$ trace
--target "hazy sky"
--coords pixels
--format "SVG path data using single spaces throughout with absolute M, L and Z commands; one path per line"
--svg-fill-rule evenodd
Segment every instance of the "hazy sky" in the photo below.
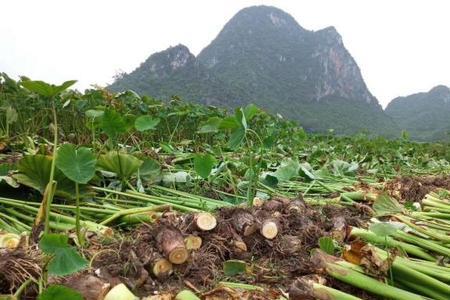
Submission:
M 25 75 L 33 79 L 40 79 L 56 83 L 71 79 L 79 80 L 78 88 L 84 88 L 95 83 L 102 85 L 110 83 L 114 74 L 121 70 L 129 72 L 134 69 L 152 53 L 180 43 L 185 44 L 196 55 L 213 40 L 226 22 L 240 9 L 248 6 L 262 4 L 277 6 L 292 15 L 302 27 L 314 31 L 333 24 L 343 37 L 344 43 L 359 65 L 369 88 L 384 107 L 394 97 L 428 90 L 438 84 L 450 85 L 450 1 L 442 0 L 415 1 L 411 0 L 377 0 L 372 1 L 362 0 L 267 1 L 235 0 L 173 1 L 129 0 L 125 1 L 107 0 L 2 0 L 0 6 L 0 71 L 14 76 Z

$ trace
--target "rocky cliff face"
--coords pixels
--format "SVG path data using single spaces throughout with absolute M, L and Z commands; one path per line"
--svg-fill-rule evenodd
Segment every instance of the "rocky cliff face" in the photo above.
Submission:
M 286 117 L 299 120 L 302 125 L 312 130 L 322 131 L 331 128 L 343 133 L 350 133 L 362 130 L 377 132 L 391 132 L 395 125 L 383 112 L 376 99 L 367 88 L 355 61 L 345 47 L 341 37 L 333 26 L 315 32 L 304 29 L 288 14 L 274 7 L 257 6 L 243 9 L 234 16 L 224 27 L 217 37 L 195 58 L 185 46 L 180 45 L 152 55 L 136 70 L 113 83 L 109 88 L 115 91 L 129 88 L 141 93 L 148 94 L 164 99 L 176 94 L 188 100 L 231 107 L 254 103 L 272 112 L 280 113 Z
M 399 97 L 392 100 L 386 108 L 386 113 L 394 119 L 401 129 L 408 131 L 413 139 L 426 141 L 433 140 L 450 140 L 450 89 L 445 86 L 441 85 L 433 88 L 428 92 L 414 94 L 404 97 Z
M 315 59 L 319 69 L 319 75 L 316 80 L 315 99 L 319 100 L 324 97 L 336 95 L 348 99 L 357 99 L 364 102 L 377 105 L 377 100 L 369 91 L 363 79 L 359 68 L 354 59 L 346 49 L 343 43 L 342 38 L 334 27 L 329 27 L 314 33 L 317 37 L 318 42 L 316 44 L 311 57 Z

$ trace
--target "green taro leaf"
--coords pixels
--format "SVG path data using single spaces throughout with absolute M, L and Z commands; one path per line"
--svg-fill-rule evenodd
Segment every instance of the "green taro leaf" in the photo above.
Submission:
M 204 123 L 203 124 L 198 131 L 200 133 L 215 133 L 219 131 L 221 123 L 222 123 L 222 119 L 218 117 L 211 117 Z
M 60 300 L 58 299 L 65 300 L 84 300 L 84 299 L 81 294 L 79 294 L 76 290 L 60 285 L 50 285 L 47 289 L 42 292 L 42 293 L 38 298 L 38 300 Z
M 208 154 L 196 154 L 194 158 L 194 168 L 198 175 L 205 179 L 207 179 L 209 176 L 216 162 L 215 158 L 212 155 Z
M 87 110 L 85 113 L 86 116 L 91 119 L 97 119 L 103 116 L 104 115 L 104 111 L 103 110 L 99 110 L 89 109 L 91 110 Z
M 369 226 L 369 230 L 376 234 L 376 235 L 384 237 L 389 236 L 397 232 L 398 228 L 397 229 L 394 225 L 384 222 L 380 222 L 382 223 L 376 223 L 372 224 Z
M 336 248 L 335 245 L 334 240 L 330 237 L 321 237 L 319 240 L 319 246 L 321 250 L 328 254 L 333 255 L 334 255 L 335 249 Z
M 222 120 L 221 121 L 219 125 L 219 129 L 224 130 L 225 130 L 232 129 L 230 130 L 236 129 L 240 127 L 240 125 L 237 119 L 233 116 L 231 117 L 227 117 Z
M 76 149 L 75 145 L 71 144 L 63 144 L 58 150 L 57 154 L 56 165 L 64 174 L 67 177 L 73 181 L 82 184 L 87 184 L 93 177 L 95 173 L 96 159 L 94 155 L 90 149 L 83 147 Z
M 68 236 L 63 234 L 44 234 L 41 239 L 39 243 L 39 248 L 46 254 L 52 257 L 48 265 L 48 270 L 50 274 L 58 276 L 63 276 L 75 273 L 82 270 L 86 268 L 88 263 L 85 259 L 78 254 L 74 247 L 70 246 L 68 242 Z
M 18 183 L 32 188 L 39 191 L 42 195 L 46 187 L 50 176 L 52 158 L 53 157 L 39 154 L 34 155 L 29 155 L 22 158 L 19 162 L 17 166 L 19 173 L 12 176 Z M 68 178 L 58 169 L 56 168 L 54 178 L 57 182 L 57 186 L 56 195 L 66 198 L 72 199 L 75 191 L 73 182 Z
M 152 159 L 145 159 L 139 169 L 139 176 L 143 178 L 144 179 L 150 179 L 160 175 L 161 171 L 161 167 L 159 163 L 156 160 Z
M 159 124 L 160 120 L 159 118 L 153 118 L 149 116 L 146 115 L 138 117 L 135 121 L 135 125 L 134 123 L 136 129 L 141 132 L 149 130 L 154 130 L 158 124 Z
M 9 124 L 11 124 L 17 121 L 18 117 L 17 111 L 13 108 L 10 106 L 9 105 L 6 109 L 6 122 Z
M 247 121 L 249 121 L 259 113 L 260 113 L 261 110 L 255 105 L 253 104 L 248 104 L 244 109 L 244 114 Z
M 278 179 L 278 181 L 288 181 L 292 178 L 298 175 L 300 169 L 300 165 L 299 162 L 291 159 L 286 159 L 288 160 L 283 160 L 278 168 L 272 175 Z
M 58 86 L 50 84 L 47 83 L 42 81 L 37 81 L 25 80 L 21 82 L 21 85 L 30 91 L 35 93 L 41 96 L 50 98 L 55 96 L 59 94 L 67 89 L 71 86 L 77 82 L 75 80 L 69 81 L 64 82 L 63 84 Z
M 235 130 L 232 133 L 228 142 L 228 147 L 232 149 L 234 149 L 241 145 L 245 137 L 246 131 L 244 127 L 240 127 Z
M 107 134 L 109 138 L 113 140 L 115 139 L 121 134 L 125 133 L 127 130 L 127 124 L 123 117 L 117 112 L 114 110 L 109 109 L 105 111 L 102 119 L 101 126 L 102 130 Z
M 127 179 L 134 175 L 138 171 L 141 166 L 143 162 L 134 156 L 116 151 L 111 151 L 106 154 L 101 155 L 97 162 L 97 167 L 102 170 L 115 173 L 119 178 L 123 179 Z
M 225 276 L 234 276 L 240 274 L 242 274 L 246 272 L 246 265 L 245 261 L 239 260 L 228 260 L 223 263 L 223 269 Z

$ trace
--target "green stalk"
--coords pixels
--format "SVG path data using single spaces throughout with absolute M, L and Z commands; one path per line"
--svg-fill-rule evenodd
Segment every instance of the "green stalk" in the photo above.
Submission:
M 49 192 L 46 194 L 47 198 L 45 204 L 46 204 L 45 209 L 45 218 L 44 233 L 48 235 L 50 228 L 49 224 L 50 220 L 50 216 L 49 216 L 54 195 L 54 190 L 56 190 L 56 183 L 54 180 L 54 176 L 56 165 L 56 160 L 58 141 L 58 127 L 56 110 L 54 100 L 52 96 L 51 100 L 52 104 L 52 110 L 54 122 L 54 137 L 53 150 L 51 167 L 49 180 L 47 185 Z
M 64 223 L 57 223 L 50 220 L 50 222 L 49 224 L 51 229 L 62 231 L 66 231 L 71 230 L 75 227 L 73 225 Z M 16 210 L 9 208 L 4 209 L 10 214 L 22 219 L 31 223 L 34 221 L 34 218 L 21 213 Z
M 327 254 L 317 249 L 313 254 L 312 261 L 317 263 L 317 265 L 324 268 L 329 275 L 337 279 L 353 286 L 367 291 L 385 298 L 400 300 L 424 300 L 425 298 L 419 295 L 394 287 L 383 283 L 371 277 L 353 270 L 340 264 L 342 260 L 341 260 Z
M 435 291 L 444 295 L 450 295 L 450 286 L 432 277 L 415 270 L 409 266 L 408 261 L 404 259 L 395 259 L 392 264 L 392 268 L 396 273 L 400 273 L 400 278 L 408 277 L 414 285 L 420 285 L 425 286 L 431 290 Z M 387 253 L 380 249 L 374 248 L 379 256 L 384 260 L 387 259 Z M 427 296 L 434 297 L 431 294 Z
M 78 182 L 75 182 L 76 203 L 76 212 L 75 221 L 76 233 L 79 244 L 82 246 L 84 245 L 84 237 L 83 237 L 81 232 L 80 217 L 80 203 L 79 190 L 79 186 Z
M 354 296 L 346 293 L 318 283 L 313 283 L 312 286 L 314 294 L 317 300 L 318 299 L 327 300 L 331 299 L 336 300 L 361 300 L 361 298 L 357 297 Z
M 94 187 L 91 188 L 95 190 L 115 194 L 123 196 L 140 200 L 148 201 L 149 202 L 159 204 L 167 204 L 171 202 L 152 198 L 149 198 L 149 195 L 144 194 L 138 195 L 138 194 L 116 191 L 104 188 Z M 188 212 L 195 212 L 199 211 L 199 209 L 188 207 L 182 205 L 171 203 L 172 207 L 181 211 Z
M 122 216 L 135 214 L 153 211 L 164 211 L 168 209 L 170 209 L 171 205 L 160 205 L 162 206 L 143 207 L 135 208 L 124 210 L 117 212 L 105 220 L 100 223 L 100 225 L 105 225 L 110 223 L 118 218 L 122 217 Z
M 0 217 L 4 218 L 4 219 L 8 220 L 16 226 L 18 230 L 27 231 L 31 231 L 31 226 L 28 225 L 8 215 L 4 214 L 0 212 Z
M 421 233 L 429 236 L 437 240 L 439 240 L 443 242 L 450 242 L 450 236 L 445 235 L 438 233 L 435 231 L 430 229 L 426 229 L 411 222 L 410 221 L 407 217 L 400 215 L 395 215 L 395 219 L 396 218 L 410 227 L 417 231 Z
M 421 247 L 422 248 L 427 249 L 446 256 L 450 256 L 450 249 L 443 246 L 433 241 L 422 238 L 415 236 L 413 236 L 407 233 L 400 231 L 398 231 L 392 235 L 396 238 Z
M 394 248 L 399 248 L 408 253 L 421 258 L 431 261 L 435 261 L 435 257 L 426 252 L 420 247 L 396 240 L 390 237 L 385 238 L 381 236 L 379 236 L 372 232 L 364 229 L 353 227 L 350 234 L 352 236 L 358 237 L 366 241 L 374 244 L 383 245 Z
M 222 281 L 218 283 L 220 287 L 221 286 L 228 287 L 234 289 L 240 289 L 252 291 L 263 291 L 265 290 L 261 287 L 253 285 L 240 283 Z

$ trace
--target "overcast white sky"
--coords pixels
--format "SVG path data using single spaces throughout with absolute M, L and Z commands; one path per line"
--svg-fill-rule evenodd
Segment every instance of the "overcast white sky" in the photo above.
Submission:
M 248 6 L 261 4 L 272 5 L 282 9 L 292 15 L 302 27 L 315 31 L 333 24 L 342 36 L 347 48 L 359 64 L 368 87 L 384 107 L 394 97 L 428 90 L 438 84 L 450 85 L 450 1 L 442 0 L 390 0 L 317 0 L 313 1 L 287 0 L 269 1 L 237 0 L 158 1 L 132 0 L 123 1 L 109 0 L 3 0 L 0 5 L 0 71 L 15 76 L 22 75 L 55 83 L 71 79 L 79 79 L 78 88 L 85 88 L 94 83 L 104 85 L 111 82 L 113 75 L 120 70 L 130 72 L 151 54 L 179 43 L 185 44 L 196 55 L 215 38 L 225 23 L 239 10 Z

